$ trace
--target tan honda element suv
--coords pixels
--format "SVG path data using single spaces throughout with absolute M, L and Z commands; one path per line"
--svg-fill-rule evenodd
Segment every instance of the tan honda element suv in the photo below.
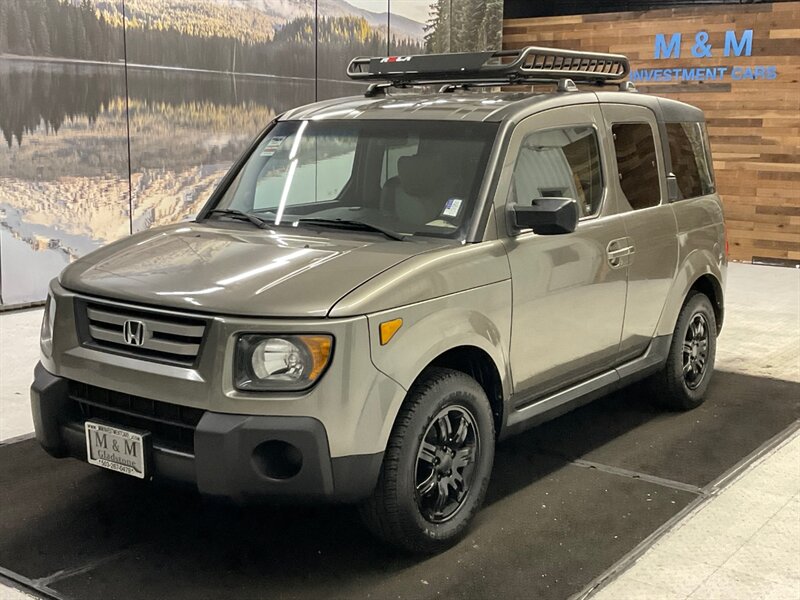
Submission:
M 66 268 L 50 287 L 31 397 L 37 438 L 53 457 L 71 456 L 139 479 L 187 482 L 203 494 L 245 502 L 271 497 L 360 503 L 365 522 L 377 535 L 406 550 L 435 553 L 462 537 L 485 496 L 497 441 L 638 379 L 649 378 L 655 396 L 670 409 L 690 409 L 701 404 L 712 375 L 717 335 L 722 325 L 726 254 L 722 209 L 715 187 L 703 113 L 690 105 L 638 93 L 625 79 L 630 69 L 626 57 L 531 47 L 516 51 L 353 59 L 347 71 L 352 78 L 370 84 L 364 96 L 324 101 L 289 111 L 272 121 L 230 171 L 194 221 L 150 229 L 95 251 Z

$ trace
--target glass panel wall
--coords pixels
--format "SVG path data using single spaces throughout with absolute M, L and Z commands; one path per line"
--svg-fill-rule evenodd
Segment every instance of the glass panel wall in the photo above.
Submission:
M 99 0 L 0 0 L 0 295 L 0 305 L 17 305 L 44 300 L 48 283 L 68 262 L 120 237 L 156 225 L 178 222 L 195 214 L 229 166 L 271 118 L 288 108 L 321 99 L 361 93 L 363 86 L 348 81 L 344 69 L 352 56 L 500 48 L 502 1 L 446 0 L 328 0 L 324 1 L 128 0 L 124 3 Z M 451 41 L 447 49 L 433 39 Z

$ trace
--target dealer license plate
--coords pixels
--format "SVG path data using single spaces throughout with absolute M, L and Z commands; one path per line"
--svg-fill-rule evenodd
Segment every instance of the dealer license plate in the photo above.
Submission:
M 146 443 L 149 433 L 138 433 L 95 422 L 87 421 L 85 427 L 88 463 L 142 479 L 146 477 Z

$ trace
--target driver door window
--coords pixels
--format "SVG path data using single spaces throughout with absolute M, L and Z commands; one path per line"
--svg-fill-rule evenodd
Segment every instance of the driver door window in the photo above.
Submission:
M 599 212 L 603 196 L 603 184 L 598 140 L 595 129 L 589 126 L 578 126 L 534 132 L 525 137 L 520 147 L 513 174 L 510 191 L 511 201 L 527 205 L 536 198 L 555 197 L 571 198 L 578 201 L 580 218 L 595 216 Z

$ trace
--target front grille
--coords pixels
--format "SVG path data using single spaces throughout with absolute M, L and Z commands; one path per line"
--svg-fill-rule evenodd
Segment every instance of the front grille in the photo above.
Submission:
M 75 417 L 82 421 L 91 420 L 104 421 L 123 428 L 128 427 L 151 432 L 154 445 L 194 454 L 194 430 L 205 412 L 201 409 L 177 405 L 114 391 L 70 380 L 68 386 L 69 397 L 76 405 Z
M 79 312 L 78 319 L 82 343 L 90 347 L 150 360 L 183 366 L 193 366 L 198 358 L 207 323 L 201 319 L 174 315 L 169 313 L 135 309 L 114 305 L 89 302 L 81 302 L 76 305 Z

